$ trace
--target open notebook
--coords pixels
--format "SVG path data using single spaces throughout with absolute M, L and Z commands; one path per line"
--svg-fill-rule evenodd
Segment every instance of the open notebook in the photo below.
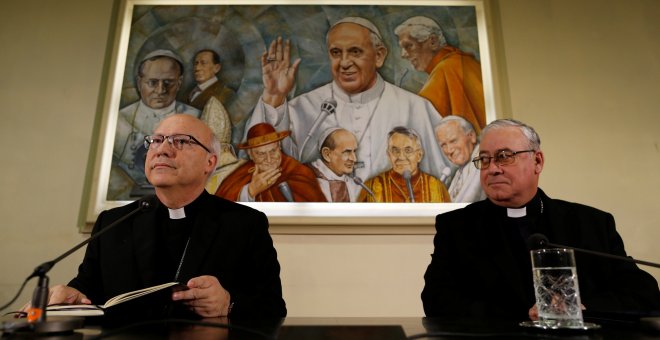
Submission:
M 47 316 L 53 316 L 63 315 L 68 316 L 97 316 L 104 315 L 104 310 L 113 306 L 165 289 L 170 288 L 173 292 L 175 291 L 188 290 L 187 286 L 178 282 L 171 282 L 163 284 L 129 292 L 118 295 L 108 300 L 102 305 L 88 305 L 84 304 L 72 305 L 59 304 L 55 305 L 51 305 L 47 307 Z

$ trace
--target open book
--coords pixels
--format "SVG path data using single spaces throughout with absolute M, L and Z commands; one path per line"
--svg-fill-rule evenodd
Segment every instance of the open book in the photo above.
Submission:
M 187 290 L 187 286 L 178 282 L 172 282 L 163 284 L 125 293 L 116 296 L 110 299 L 103 305 L 83 304 L 74 305 L 62 304 L 51 305 L 47 307 L 47 315 L 50 316 L 64 315 L 69 316 L 97 316 L 104 315 L 104 310 L 116 305 L 171 287 L 172 292 L 176 291 Z

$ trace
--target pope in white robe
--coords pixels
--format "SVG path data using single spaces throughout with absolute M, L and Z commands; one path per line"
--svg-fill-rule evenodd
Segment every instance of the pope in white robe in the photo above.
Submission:
M 333 82 L 289 100 L 285 97 L 293 87 L 295 71 L 300 63 L 299 59 L 290 65 L 289 42 L 283 43 L 281 38 L 273 42 L 262 57 L 262 71 L 264 75 L 264 93 L 257 104 L 245 130 L 258 123 L 266 122 L 274 126 L 277 131 L 291 130 L 291 136 L 283 141 L 283 151 L 302 162 L 310 162 L 319 157 L 316 147 L 319 132 L 333 126 L 339 126 L 353 133 L 358 141 L 358 162 L 355 167 L 355 174 L 365 181 L 391 167 L 387 155 L 387 133 L 398 125 L 415 129 L 420 135 L 425 154 L 420 166 L 421 170 L 439 178 L 442 174 L 442 170 L 450 164 L 435 141 L 433 128 L 442 118 L 430 102 L 423 98 L 387 82 L 376 72 L 382 66 L 387 52 L 374 25 L 364 18 L 350 17 L 339 21 L 330 28 L 327 39 Z M 328 103 L 336 108 L 322 110 L 322 104 L 328 107 Z

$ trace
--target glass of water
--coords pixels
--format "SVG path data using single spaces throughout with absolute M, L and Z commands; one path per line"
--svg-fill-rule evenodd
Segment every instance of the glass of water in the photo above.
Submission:
M 531 255 L 533 274 L 533 279 L 539 322 L 542 326 L 550 328 L 580 328 L 584 326 L 574 254 L 572 249 L 540 249 L 531 251 Z

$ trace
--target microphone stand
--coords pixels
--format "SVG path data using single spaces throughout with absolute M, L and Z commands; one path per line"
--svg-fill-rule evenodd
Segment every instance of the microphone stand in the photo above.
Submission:
M 82 247 L 130 217 L 151 207 L 151 202 L 150 198 L 141 198 L 138 207 L 120 218 L 56 258 L 50 261 L 45 262 L 35 268 L 32 274 L 26 280 L 26 281 L 38 276 L 39 279 L 32 296 L 31 305 L 27 312 L 27 320 L 29 329 L 38 333 L 44 333 L 65 332 L 82 327 L 83 318 L 71 318 L 59 319 L 54 322 L 47 320 L 47 315 L 46 311 L 48 302 L 49 290 L 49 279 L 46 274 L 60 261 Z
M 631 257 L 627 257 L 614 255 L 609 254 L 585 249 L 572 247 L 551 243 L 542 239 L 539 245 L 544 246 L 548 246 L 558 248 L 562 248 L 573 249 L 574 251 L 608 258 L 626 261 L 653 267 L 660 268 L 660 264 L 642 260 L 638 260 Z

